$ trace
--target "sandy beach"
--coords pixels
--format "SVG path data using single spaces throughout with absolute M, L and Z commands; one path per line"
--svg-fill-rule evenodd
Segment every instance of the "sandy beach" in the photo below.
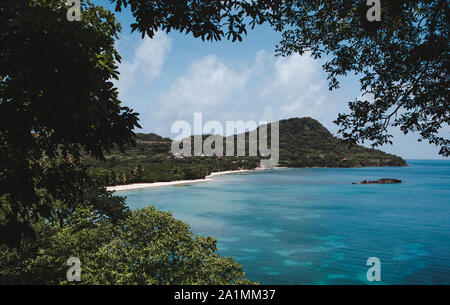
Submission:
M 107 191 L 123 191 L 140 189 L 158 187 L 170 186 L 177 185 L 190 184 L 195 183 L 212 181 L 212 178 L 216 176 L 222 175 L 240 173 L 249 172 L 252 170 L 235 170 L 231 171 L 227 171 L 217 172 L 212 173 L 204 179 L 190 180 L 184 180 L 165 182 L 143 183 L 130 184 L 126 185 L 111 186 L 107 187 Z

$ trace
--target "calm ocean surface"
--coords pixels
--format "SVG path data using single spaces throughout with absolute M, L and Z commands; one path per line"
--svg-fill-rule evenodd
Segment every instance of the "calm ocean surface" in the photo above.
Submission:
M 127 197 L 127 204 L 134 209 L 152 205 L 159 209 L 172 211 L 175 217 L 189 223 L 194 233 L 218 238 L 219 254 L 232 257 L 243 265 L 249 279 L 265 284 L 367 284 L 366 273 L 368 269 L 366 262 L 369 257 L 378 257 L 381 262 L 381 284 L 450 284 L 450 161 L 422 161 L 408 160 L 410 166 L 402 168 L 314 169 L 283 169 L 271 172 L 226 175 L 215 177 L 213 182 L 130 191 L 117 193 Z M 374 180 L 381 178 L 401 178 L 405 183 L 397 185 L 351 185 L 366 179 Z

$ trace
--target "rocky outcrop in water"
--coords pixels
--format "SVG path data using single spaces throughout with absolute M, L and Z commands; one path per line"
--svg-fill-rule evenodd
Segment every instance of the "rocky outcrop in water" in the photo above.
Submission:
M 398 179 L 388 178 L 383 178 L 385 179 L 381 179 L 372 181 L 368 180 L 363 180 L 365 181 L 360 182 L 360 184 L 397 184 L 402 183 L 402 180 Z M 355 184 L 359 184 L 357 183 L 352 183 Z

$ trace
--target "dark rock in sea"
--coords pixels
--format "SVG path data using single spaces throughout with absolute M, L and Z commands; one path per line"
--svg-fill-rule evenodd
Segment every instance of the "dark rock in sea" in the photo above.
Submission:
M 402 183 L 402 180 L 398 179 L 386 178 L 385 179 L 381 179 L 373 181 L 365 180 L 360 183 L 362 184 L 397 184 Z

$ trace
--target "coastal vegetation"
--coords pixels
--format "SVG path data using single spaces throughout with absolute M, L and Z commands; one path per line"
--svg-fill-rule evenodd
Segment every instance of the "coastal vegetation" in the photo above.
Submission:
M 243 169 L 252 169 L 258 166 L 259 162 L 259 158 L 253 157 L 222 157 L 188 156 L 176 157 L 171 152 L 171 139 L 161 137 L 155 134 L 136 134 L 136 147 L 128 147 L 123 154 L 119 149 L 113 149 L 110 153 L 105 155 L 105 161 L 101 162 L 91 157 L 86 157 L 84 162 L 91 175 L 106 185 L 115 185 L 144 182 L 146 183 L 157 182 L 163 182 L 179 180 L 188 180 L 203 179 L 208 175 L 214 172 Z
M 155 284 L 165 285 L 170 284 L 220 285 L 225 284 L 255 284 L 246 279 L 241 266 L 231 258 L 221 256 L 217 254 L 216 239 L 193 235 L 187 224 L 173 218 L 170 213 L 157 210 L 151 206 L 140 210 L 129 211 L 123 221 L 115 224 L 106 219 L 99 219 L 96 210 L 90 206 L 76 208 L 72 214 L 66 217 L 63 224 L 57 223 L 50 224 L 42 222 L 33 224 L 38 239 L 24 241 L 20 248 L 2 249 L 3 256 L 0 262 L 0 284 L 68 284 L 66 276 L 68 258 L 75 257 L 80 260 L 82 269 L 81 278 L 83 284 L 138 284 L 142 285 Z
M 152 134 L 136 134 L 136 146 L 127 148 L 123 153 L 117 148 L 105 155 L 106 163 L 87 157 L 84 162 L 93 176 L 106 185 L 116 185 L 136 183 L 167 182 L 165 181 L 202 179 L 213 172 L 243 169 L 254 169 L 262 162 L 258 152 L 258 157 L 194 156 L 193 149 L 190 155 L 184 156 L 174 156 L 171 152 L 171 139 L 162 137 Z M 401 158 L 378 150 L 357 145 L 352 145 L 335 137 L 322 125 L 317 121 L 311 118 L 294 118 L 280 121 L 280 159 L 279 166 L 286 167 L 352 167 L 375 166 L 403 166 L 407 163 Z M 245 136 L 246 151 L 248 152 L 249 132 Z M 226 140 L 223 139 L 223 152 L 226 152 Z M 237 145 L 237 134 L 233 144 Z M 209 136 L 204 135 L 203 141 Z

